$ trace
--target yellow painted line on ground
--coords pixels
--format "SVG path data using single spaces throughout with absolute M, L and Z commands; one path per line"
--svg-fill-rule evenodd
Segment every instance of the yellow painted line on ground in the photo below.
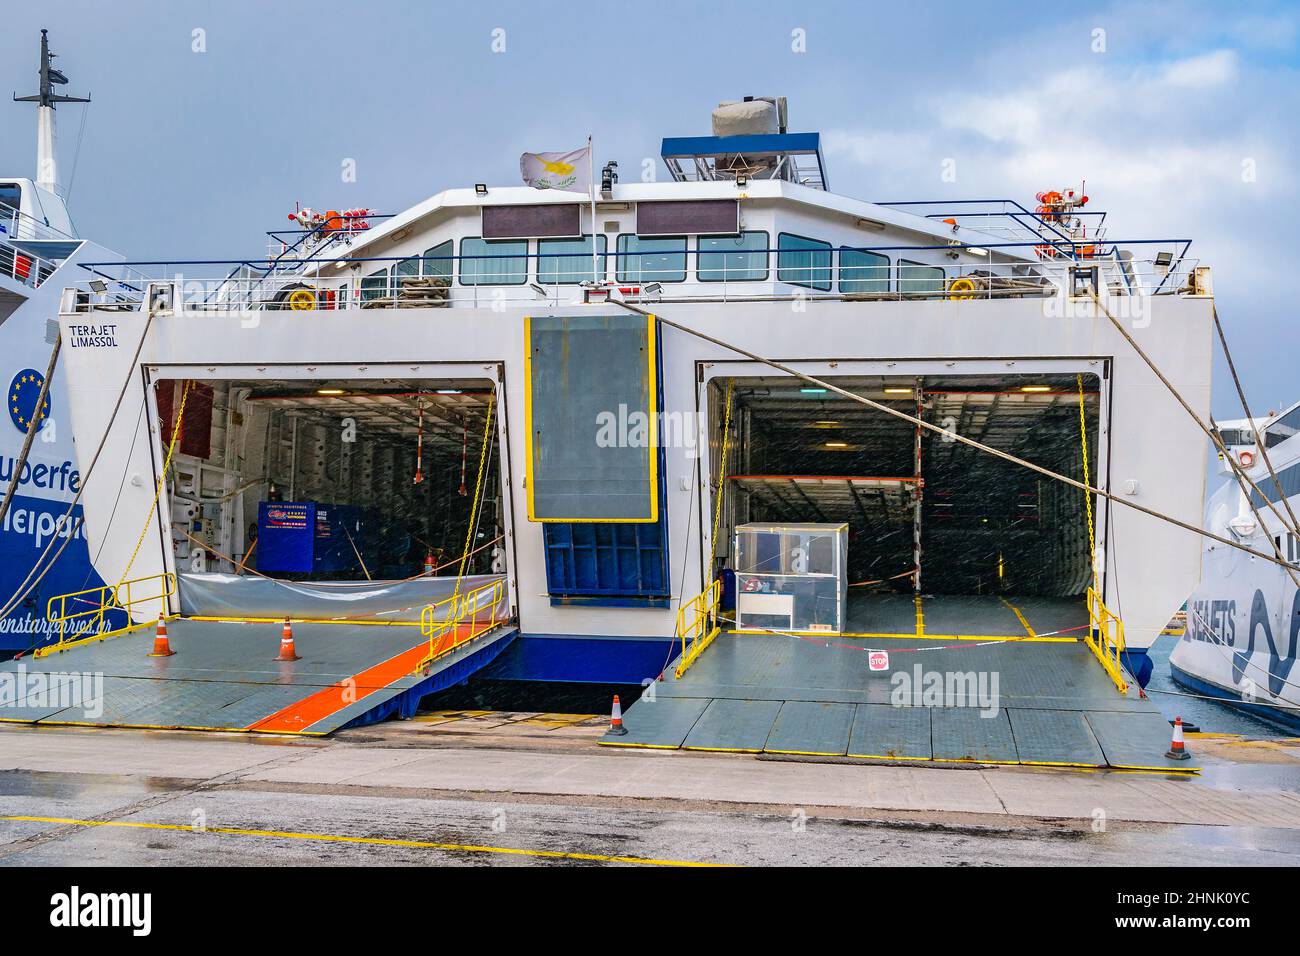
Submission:
M 1037 638 L 1037 635 L 1019 609 L 1004 598 L 999 595 L 999 600 L 1008 608 L 1012 610 L 1027 634 L 1031 638 Z
M 605 740 L 603 739 L 597 742 L 600 746 L 620 747 L 638 749 L 673 750 L 682 749 L 677 745 L 655 744 L 635 742 L 625 742 L 613 740 Z
M 924 618 L 922 604 L 922 599 L 920 594 L 916 594 L 914 600 L 915 600 L 916 622 L 916 637 L 922 637 L 925 635 L 924 624 Z
M 445 851 L 524 856 L 540 858 L 682 867 L 720 867 L 728 864 L 583 853 L 395 839 L 219 827 L 198 828 L 184 825 L 123 821 L 98 821 L 67 818 L 14 815 L 5 815 L 0 819 L 17 822 L 32 822 L 89 827 L 108 827 L 269 838 L 290 839 L 441 850 Z
M 898 639 L 915 640 L 919 638 L 929 641 L 969 641 L 1035 643 L 1065 643 L 1078 644 L 1079 640 L 1073 637 L 1047 636 L 1029 637 L 1023 634 L 999 634 L 977 635 L 947 634 L 930 633 L 919 635 L 913 632 L 841 632 L 785 631 L 774 634 L 770 631 L 750 629 L 728 630 L 729 635 L 744 636 L 787 636 L 832 639 L 848 638 L 857 639 Z

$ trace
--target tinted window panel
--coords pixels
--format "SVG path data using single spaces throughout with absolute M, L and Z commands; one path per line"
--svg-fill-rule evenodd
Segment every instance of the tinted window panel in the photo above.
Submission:
M 832 254 L 830 243 L 790 234 L 781 233 L 778 240 L 778 280 L 823 291 L 831 290 Z
M 592 280 L 592 237 L 588 235 L 580 240 L 538 240 L 538 265 L 537 270 L 538 282 L 544 285 L 557 284 L 572 284 Z M 599 259 L 597 269 L 602 280 L 605 275 L 606 236 L 599 235 L 597 245 Z
M 881 254 L 849 249 L 840 249 L 839 291 L 845 293 L 884 293 L 890 290 L 890 266 L 888 257 Z
M 749 231 L 737 236 L 723 237 L 701 237 L 698 241 L 698 279 L 702 282 L 743 281 L 762 281 L 768 278 L 768 234 L 760 231 Z
M 647 238 L 625 234 L 618 237 L 617 278 L 619 282 L 683 282 L 686 277 L 687 241 L 685 237 L 665 238 Z
M 899 268 L 899 292 L 906 294 L 920 294 L 944 291 L 944 271 L 942 267 L 924 265 L 900 259 Z
M 462 285 L 508 285 L 523 284 L 527 278 L 527 242 L 486 240 L 479 238 L 465 238 L 461 244 L 460 281 Z

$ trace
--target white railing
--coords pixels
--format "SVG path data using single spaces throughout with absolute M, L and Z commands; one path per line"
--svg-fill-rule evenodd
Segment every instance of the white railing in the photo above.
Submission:
M 0 236 L 0 275 L 16 283 L 35 289 L 45 282 L 58 267 L 58 263 L 21 250 L 7 243 Z
M 720 256 L 705 259 L 702 268 L 691 262 L 700 252 L 678 254 L 678 261 L 666 265 L 661 258 L 639 266 L 633 255 L 606 257 L 601 288 L 592 289 L 590 267 L 575 267 L 572 255 L 563 266 L 537 265 L 538 255 L 512 257 L 494 270 L 483 256 L 459 276 L 446 274 L 462 268 L 454 260 L 423 260 L 427 274 L 394 275 L 394 263 L 409 267 L 413 260 L 367 260 L 370 276 L 346 275 L 332 263 L 317 263 L 309 274 L 298 265 L 244 263 L 221 277 L 199 278 L 158 268 L 158 279 L 137 272 L 115 279 L 103 272 L 74 286 L 77 310 L 137 308 L 151 283 L 171 286 L 169 307 L 195 313 L 273 310 L 306 311 L 411 308 L 484 308 L 535 304 L 557 306 L 616 297 L 635 302 L 676 301 L 728 302 L 803 299 L 871 301 L 1037 298 L 1084 294 L 1089 285 L 1108 296 L 1175 294 L 1188 290 L 1198 261 L 1169 254 L 1146 259 L 1109 257 L 1065 258 L 1046 245 L 1035 262 L 1004 261 L 922 264 L 905 261 L 905 253 L 879 266 L 845 256 L 854 250 L 815 251 L 752 250 L 735 260 Z
M 6 238 L 20 240 L 54 240 L 61 241 L 76 240 L 76 238 L 43 222 L 6 205 L 0 204 L 0 241 Z

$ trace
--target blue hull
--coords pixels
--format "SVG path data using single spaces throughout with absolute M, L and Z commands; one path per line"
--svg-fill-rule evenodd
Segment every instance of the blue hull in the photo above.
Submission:
M 1291 732 L 1300 733 L 1300 713 L 1281 709 L 1265 704 L 1244 702 L 1237 693 L 1222 688 L 1217 685 L 1192 675 L 1170 662 L 1170 673 L 1174 682 L 1192 692 L 1219 700 L 1251 715 L 1267 721 Z
M 479 675 L 486 679 L 522 681 L 641 685 L 643 681 L 656 679 L 677 655 L 677 645 L 672 639 L 524 634 L 516 639 L 496 661 Z

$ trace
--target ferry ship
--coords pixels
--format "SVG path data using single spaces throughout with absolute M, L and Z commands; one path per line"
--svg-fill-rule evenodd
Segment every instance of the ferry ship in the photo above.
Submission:
M 1171 677 L 1188 690 L 1231 702 L 1237 707 L 1291 729 L 1300 728 L 1300 675 L 1293 675 L 1300 630 L 1300 593 L 1293 578 L 1300 565 L 1300 544 L 1293 530 L 1294 515 L 1300 507 L 1300 402 L 1273 416 L 1219 422 L 1219 434 L 1227 454 L 1233 455 L 1257 487 L 1246 493 L 1232 476 L 1232 469 L 1220 454 L 1219 478 L 1228 478 L 1208 500 L 1205 518 L 1207 530 L 1247 543 L 1264 552 L 1280 554 L 1290 569 L 1207 540 L 1203 550 L 1201 581 L 1186 607 L 1186 630 L 1170 655 Z
M 60 193 L 54 143 L 56 105 L 89 101 L 57 92 L 69 79 L 53 65 L 47 33 L 42 30 L 38 94 L 14 99 L 38 106 L 37 178 L 0 177 L 0 377 L 8 387 L 7 420 L 0 428 L 0 488 L 8 488 L 18 472 L 13 496 L 0 523 L 0 593 L 8 607 L 0 622 L 0 658 L 44 644 L 59 633 L 46 618 L 46 602 L 50 596 L 102 583 L 91 565 L 81 523 L 81 505 L 67 510 L 79 487 L 80 474 L 76 459 L 62 362 L 50 367 L 51 350 L 58 339 L 57 313 L 60 292 L 80 262 L 110 260 L 116 255 L 80 237 Z M 33 586 L 37 559 L 51 542 L 62 555 Z M 29 430 L 34 436 L 26 461 L 19 465 Z M 43 401 L 40 395 L 47 376 L 51 379 Z
M 587 148 L 522 154 L 523 185 L 456 185 L 389 216 L 349 201 L 317 210 L 296 206 L 266 253 L 225 263 L 83 261 L 57 305 L 80 466 L 98 447 L 109 466 L 84 481 L 85 531 L 107 592 L 68 597 L 49 612 L 62 622 L 114 608 L 142 629 L 163 614 L 186 645 L 170 664 L 150 663 L 121 638 L 87 645 L 141 677 L 195 654 L 222 670 L 279 622 L 304 626 L 338 673 L 377 674 L 368 702 L 287 707 L 271 696 L 231 717 L 235 696 L 197 717 L 196 702 L 118 717 L 118 723 L 316 732 L 414 709 L 420 695 L 471 677 L 665 687 L 696 660 L 721 668 L 743 645 L 708 646 L 722 630 L 820 646 L 901 638 L 898 650 L 982 649 L 981 666 L 1014 672 L 1022 721 L 1033 722 L 1082 687 L 1103 712 L 1078 736 L 1084 765 L 1120 765 L 1124 721 L 1150 668 L 1145 652 L 1197 582 L 1196 537 L 1168 520 L 1199 524 L 1206 469 L 1199 430 L 1155 372 L 1203 415 L 1210 401 L 1212 279 L 1185 239 L 1115 239 L 1081 187 L 1046 189 L 1036 199 L 865 201 L 831 191 L 820 133 L 792 131 L 783 97 L 748 97 L 714 109 L 711 134 L 663 139 L 661 180 L 625 182 Z M 827 657 L 809 674 L 772 669 L 720 675 L 720 697 L 743 698 L 772 674 L 826 702 Z M 400 624 L 420 627 L 428 648 L 373 644 Z M 879 690 L 857 689 L 863 714 Z

